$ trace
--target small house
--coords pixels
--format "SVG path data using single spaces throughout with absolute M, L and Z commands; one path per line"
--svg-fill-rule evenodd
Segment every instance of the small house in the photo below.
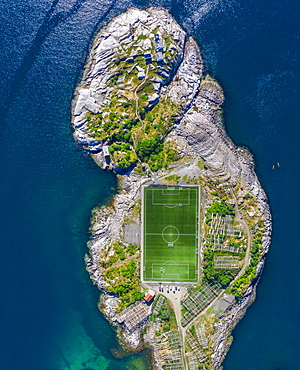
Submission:
M 145 294 L 144 298 L 145 302 L 150 303 L 154 297 L 155 296 L 155 292 L 152 290 L 147 290 L 149 291 Z

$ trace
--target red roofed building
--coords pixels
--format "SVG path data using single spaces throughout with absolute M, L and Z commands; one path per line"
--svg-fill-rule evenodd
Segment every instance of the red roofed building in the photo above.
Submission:
M 148 304 L 154 297 L 155 295 L 155 292 L 151 290 L 150 290 L 145 294 L 144 299 Z

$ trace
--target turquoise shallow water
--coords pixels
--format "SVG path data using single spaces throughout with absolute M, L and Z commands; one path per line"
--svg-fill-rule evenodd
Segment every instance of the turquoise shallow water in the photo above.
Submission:
M 25 369 L 35 370 L 78 369 L 149 369 L 149 352 L 119 360 L 115 359 L 111 353 L 117 348 L 114 332 L 96 308 L 99 292 L 91 283 L 84 267 L 83 257 L 85 253 L 91 209 L 98 204 L 102 204 L 117 191 L 116 178 L 110 173 L 101 171 L 73 140 L 70 124 L 70 104 L 75 86 L 82 72 L 89 45 L 95 32 L 112 17 L 132 5 L 143 7 L 152 3 L 145 1 L 110 1 L 89 0 L 67 1 L 5 0 L 0 3 L 1 30 L 0 51 L 0 84 L 1 88 L 0 109 L 1 124 L 0 139 L 0 199 L 1 245 L 0 366 L 4 370 Z M 269 197 L 274 220 L 273 241 L 255 303 L 249 309 L 246 316 L 234 331 L 234 343 L 224 364 L 225 370 L 297 370 L 299 285 L 298 209 L 299 153 L 298 147 L 299 127 L 298 91 L 299 81 L 299 6 L 296 0 L 274 1 L 179 0 L 175 1 L 156 1 L 151 4 L 167 6 L 177 19 L 199 42 L 207 68 L 221 83 L 226 93 L 225 123 L 228 133 L 237 144 L 249 147 L 255 156 L 257 172 Z M 271 169 L 279 161 L 281 168 Z

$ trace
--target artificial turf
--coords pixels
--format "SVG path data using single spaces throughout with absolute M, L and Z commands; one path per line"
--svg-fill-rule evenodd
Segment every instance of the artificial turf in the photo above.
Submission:
M 143 208 L 143 212 L 144 218 L 143 223 L 144 227 L 143 232 L 143 281 L 197 282 L 198 278 L 198 230 L 199 198 L 199 186 L 173 186 L 171 187 L 144 187 Z

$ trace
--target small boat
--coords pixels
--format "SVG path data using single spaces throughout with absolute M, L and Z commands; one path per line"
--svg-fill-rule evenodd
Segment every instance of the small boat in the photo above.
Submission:
M 277 161 L 277 166 L 280 167 L 280 163 L 278 162 Z
M 274 171 L 275 166 L 273 164 L 272 168 Z

